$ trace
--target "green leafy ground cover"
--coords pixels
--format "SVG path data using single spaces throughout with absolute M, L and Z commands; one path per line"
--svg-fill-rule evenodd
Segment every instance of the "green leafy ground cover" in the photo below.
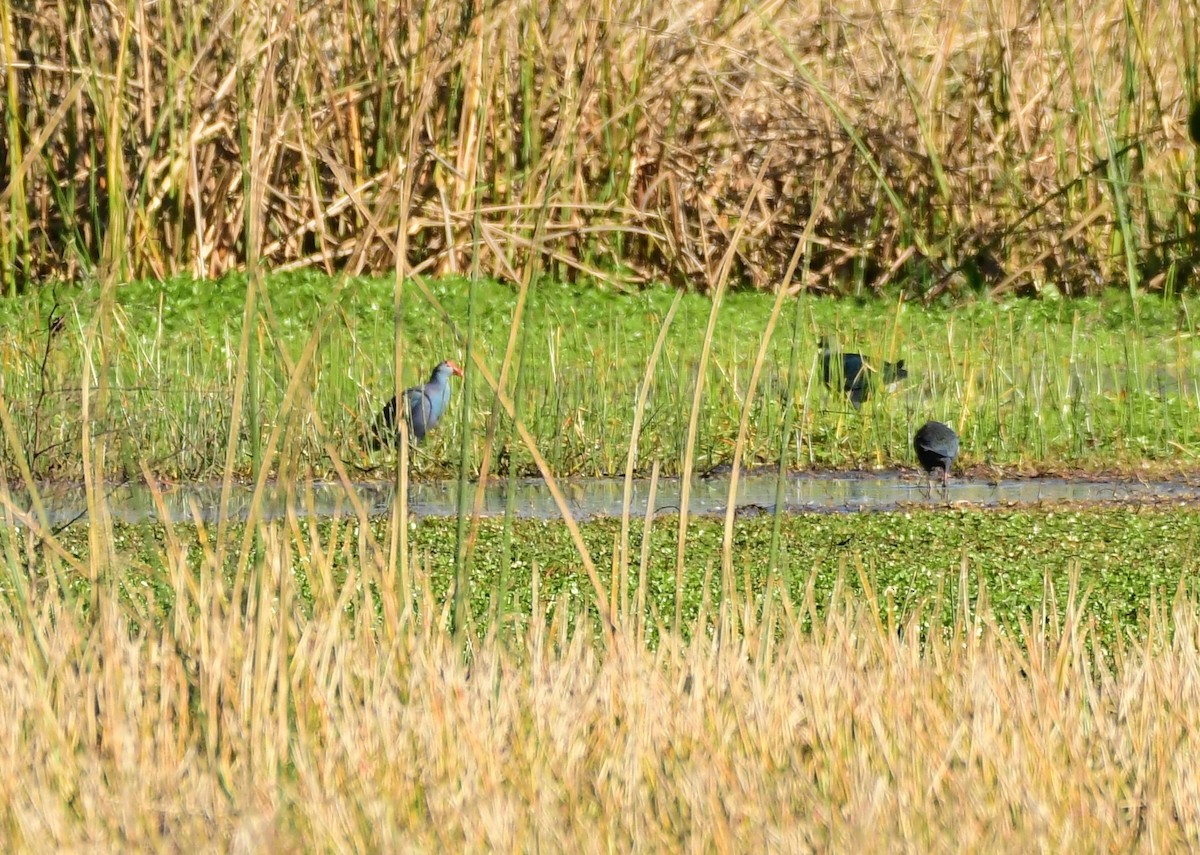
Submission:
M 811 592 L 819 611 L 840 583 L 855 601 L 867 596 L 902 622 L 923 610 L 927 620 L 953 619 L 964 601 L 978 608 L 982 588 L 991 614 L 1015 631 L 1041 607 L 1061 614 L 1073 575 L 1087 596 L 1086 611 L 1104 638 L 1137 633 L 1156 599 L 1160 606 L 1174 597 L 1181 584 L 1190 592 L 1200 537 L 1200 510 L 1109 507 L 1092 509 L 946 510 L 923 509 L 886 513 L 792 515 L 783 518 L 778 580 L 797 604 Z M 483 520 L 472 564 L 470 607 L 474 626 L 482 632 L 497 613 L 497 595 L 503 589 L 505 622 L 523 624 L 533 611 L 534 576 L 540 603 L 573 616 L 588 607 L 593 595 L 565 526 L 558 522 L 515 520 L 506 562 L 502 520 Z M 699 517 L 690 523 L 682 587 L 684 632 L 690 635 L 707 592 L 710 603 L 751 600 L 761 608 L 770 577 L 771 516 L 738 518 L 734 529 L 733 578 L 720 578 L 721 520 Z M 299 548 L 292 550 L 294 576 L 301 599 L 311 608 L 315 598 L 327 604 L 337 600 L 347 579 L 360 592 L 346 601 L 351 609 L 373 599 L 356 521 L 318 523 L 319 541 L 333 561 L 328 581 Z M 143 615 L 157 619 L 169 614 L 175 597 L 163 555 L 167 541 L 161 526 L 117 526 L 114 541 L 122 555 L 121 586 Z M 433 591 L 431 603 L 414 594 L 414 610 L 439 613 L 452 594 L 456 543 L 454 519 L 428 519 L 410 524 L 410 546 L 417 559 L 412 589 Z M 651 635 L 672 623 L 675 609 L 676 517 L 657 518 L 651 532 L 645 602 Z M 584 539 L 598 568 L 611 568 L 620 521 L 602 520 L 583 524 Z M 626 595 L 636 604 L 643 527 L 633 524 Z M 193 526 L 176 526 L 193 568 L 207 567 Z M 68 548 L 82 558 L 90 554 L 86 529 L 70 529 L 63 537 Z M 385 542 L 387 520 L 373 525 L 379 542 Z M 89 584 L 80 578 L 76 589 L 85 594 Z M 612 572 L 601 572 L 610 592 Z
M 785 303 L 749 414 L 746 461 L 773 464 L 786 445 L 792 467 L 872 468 L 911 465 L 910 434 L 928 417 L 950 422 L 963 435 L 962 465 L 1023 470 L 1074 469 L 1092 471 L 1193 467 L 1200 447 L 1200 389 L 1193 367 L 1200 358 L 1193 299 L 1165 301 L 1113 293 L 1099 300 L 983 302 L 949 307 L 802 297 Z M 332 473 L 326 442 L 358 473 L 391 460 L 365 446 L 364 433 L 393 388 L 392 282 L 353 279 L 337 294 L 337 280 L 306 273 L 270 277 L 249 342 L 255 369 L 240 414 L 233 413 L 245 292 L 242 281 L 137 283 L 119 287 L 107 346 L 86 346 L 96 295 L 72 292 L 61 333 L 47 334 L 54 299 L 51 292 L 4 302 L 0 316 L 4 354 L 0 383 L 20 441 L 38 477 L 79 477 L 83 379 L 91 380 L 93 435 L 106 442 L 109 474 L 139 476 L 142 460 L 159 475 L 193 479 L 221 477 L 234 416 L 234 475 L 252 472 L 254 451 L 278 425 L 291 459 L 321 476 Z M 520 369 L 511 371 L 508 388 L 542 454 L 557 475 L 603 475 L 623 472 L 640 383 L 675 292 L 663 288 L 618 295 L 592 286 L 535 285 L 516 338 Z M 728 462 L 772 297 L 758 293 L 732 293 L 719 308 L 697 427 L 696 468 Z M 702 295 L 683 296 L 653 375 L 640 441 L 639 472 L 658 459 L 667 475 L 681 468 L 701 348 L 712 302 Z M 441 280 L 430 285 L 440 311 L 411 283 L 404 289 L 403 385 L 423 381 L 432 365 L 447 356 L 469 364 L 463 344 L 472 296 L 464 280 Z M 826 333 L 878 360 L 904 358 L 911 375 L 891 394 L 876 394 L 859 413 L 820 385 L 816 340 Z M 468 431 L 468 473 L 477 472 L 494 398 L 478 371 L 469 381 L 470 422 L 461 420 L 464 385 L 455 386 L 455 411 L 414 459 L 412 477 L 446 477 L 457 473 L 461 432 Z M 505 284 L 479 282 L 474 288 L 474 352 L 498 376 L 513 317 L 517 292 Z M 505 417 L 496 421 L 498 466 L 533 472 L 532 460 Z M 296 405 L 280 416 L 288 379 L 314 336 L 313 368 L 299 380 Z M 108 379 L 109 397 L 103 410 L 96 404 L 101 377 Z M 784 413 L 790 406 L 793 423 L 784 437 Z

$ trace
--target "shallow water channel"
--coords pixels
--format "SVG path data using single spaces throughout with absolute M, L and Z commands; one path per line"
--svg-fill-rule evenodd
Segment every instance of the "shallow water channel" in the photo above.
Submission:
M 956 477 L 949 483 L 948 502 L 957 506 L 991 507 L 1020 503 L 1141 503 L 1200 500 L 1200 481 L 1076 480 L 1060 478 L 973 480 Z M 937 482 L 930 498 L 923 477 L 899 472 L 869 473 L 794 473 L 786 479 L 782 504 L 788 512 L 830 512 L 883 511 L 913 504 L 947 507 Z M 270 485 L 263 500 L 262 517 L 269 519 L 284 515 L 290 502 L 298 516 L 347 517 L 355 513 L 346 488 L 338 482 L 315 482 L 310 485 Z M 623 480 L 615 479 L 569 479 L 558 482 L 576 519 L 620 516 L 623 505 Z M 221 485 L 194 482 L 163 488 L 163 503 L 172 521 L 219 519 Z M 114 519 L 134 523 L 160 519 L 151 490 L 146 485 L 133 483 L 106 488 L 107 511 Z M 38 489 L 52 527 L 87 518 L 87 506 L 82 484 L 53 484 Z M 408 509 L 417 517 L 454 515 L 457 511 L 457 481 L 410 484 Z M 532 518 L 554 518 L 560 515 L 550 491 L 542 479 L 519 479 L 515 486 L 512 505 L 517 516 Z M 729 476 L 693 479 L 689 503 L 690 514 L 723 514 L 729 500 Z M 775 508 L 776 475 L 752 474 L 741 477 L 736 503 L 739 510 L 769 512 Z M 354 483 L 353 491 L 371 516 L 386 514 L 392 510 L 396 491 L 390 482 Z M 655 499 L 655 512 L 672 513 L 679 511 L 682 482 L 677 478 L 661 478 Z M 482 512 L 485 517 L 504 514 L 509 490 L 507 478 L 492 482 L 485 491 Z M 252 486 L 234 485 L 227 510 L 230 519 L 245 519 L 253 497 Z M 645 515 L 650 481 L 634 481 L 630 513 L 637 519 Z M 13 488 L 13 505 L 25 511 L 32 509 L 28 493 Z M 474 502 L 475 484 L 470 484 L 469 502 Z

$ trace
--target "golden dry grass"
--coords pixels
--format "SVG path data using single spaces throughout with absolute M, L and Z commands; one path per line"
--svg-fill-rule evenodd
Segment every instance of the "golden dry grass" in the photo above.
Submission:
M 602 3 L 448 2 L 241 3 L 234 0 L 135 0 L 127 4 L 3 1 L 0 5 L 7 132 L 1 157 L 0 258 L 9 289 L 53 275 L 217 275 L 262 259 L 278 269 L 316 264 L 329 270 L 390 272 L 402 243 L 405 263 L 420 270 L 467 271 L 477 251 L 482 271 L 516 282 L 531 255 L 560 273 L 655 278 L 711 289 L 760 170 L 763 176 L 736 255 L 732 281 L 775 286 L 812 211 L 815 184 L 834 183 L 817 217 L 813 288 L 879 288 L 899 279 L 929 293 L 984 283 L 996 290 L 1087 292 L 1105 283 L 1172 288 L 1189 280 L 1196 252 L 1196 168 L 1187 132 L 1200 36 L 1196 2 L 1063 4 L 978 0 L 959 3 L 700 2 L 686 6 L 625 0 Z
M 504 637 L 474 638 L 466 665 L 446 621 L 452 607 L 425 587 L 419 561 L 410 568 L 422 607 L 378 622 L 360 576 L 340 586 L 325 576 L 327 556 L 354 544 L 324 544 L 271 525 L 263 529 L 263 558 L 234 591 L 208 568 L 170 560 L 178 607 L 157 624 L 119 595 L 113 567 L 89 566 L 98 584 L 87 608 L 49 577 L 26 573 L 12 548 L 5 567 L 13 612 L 0 619 L 0 835 L 7 851 L 818 851 L 1188 851 L 1200 840 L 1200 626 L 1193 603 L 1182 600 L 1149 617 L 1142 640 L 1093 653 L 1093 628 L 1079 618 L 1079 595 L 1072 590 L 1062 629 L 1033 618 L 1022 642 L 989 622 L 985 597 L 977 609 L 932 602 L 924 614 L 958 608 L 957 630 L 921 640 L 920 615 L 899 628 L 864 604 L 836 594 L 827 609 L 775 598 L 764 614 L 731 599 L 703 612 L 693 642 L 638 646 L 636 618 L 623 624 L 607 652 L 589 632 L 567 633 L 568 603 L 513 616 Z M 312 614 L 299 606 L 291 550 L 311 556 Z M 26 606 L 10 583 L 35 578 Z

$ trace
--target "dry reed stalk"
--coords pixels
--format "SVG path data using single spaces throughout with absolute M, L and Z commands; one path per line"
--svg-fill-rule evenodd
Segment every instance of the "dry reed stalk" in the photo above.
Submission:
M 272 268 L 314 264 L 350 272 L 391 270 L 401 223 L 409 262 L 450 272 L 479 237 L 467 224 L 481 214 L 481 271 L 506 278 L 534 253 L 554 261 L 560 275 L 704 282 L 731 245 L 729 213 L 743 206 L 760 163 L 770 161 L 761 205 L 752 210 L 735 280 L 766 288 L 778 281 L 811 208 L 810 189 L 830 158 L 851 153 L 834 191 L 840 206 L 815 237 L 828 250 L 814 259 L 814 290 L 862 292 L 894 279 L 929 294 L 985 286 L 1002 291 L 1085 293 L 1112 282 L 1171 289 L 1187 282 L 1196 244 L 1194 170 L 1188 169 L 1186 127 L 1200 25 L 1189 0 L 1174 0 L 1134 11 L 1114 0 L 1093 7 L 1055 6 L 1031 15 L 1022 2 L 969 0 L 949 16 L 939 4 L 892 6 L 876 0 L 755 4 L 705 2 L 688 9 L 618 0 L 596 17 L 575 0 L 562 6 L 499 0 L 483 4 L 346 3 L 244 10 L 230 0 L 28 5 L 6 0 L 1 10 L 8 130 L 0 170 L 6 177 L 0 220 L 7 288 L 33 286 L 48 276 L 123 270 L 122 277 L 195 270 L 211 276 L 246 267 L 255 251 Z M 529 240 L 547 199 L 547 244 Z
M 739 479 L 750 419 L 760 376 L 784 301 L 789 293 L 795 271 L 801 260 L 811 249 L 809 242 L 818 219 L 826 215 L 826 201 L 828 188 L 845 161 L 844 156 L 834 167 L 834 171 L 821 182 L 814 198 L 813 210 L 795 247 L 784 277 L 776 286 L 776 292 L 770 315 L 760 337 L 759 347 L 742 404 L 737 437 L 735 441 L 725 517 L 722 547 L 722 573 L 732 573 L 732 552 L 733 526 L 737 505 Z M 778 506 L 775 513 L 780 513 Z
M 682 292 L 677 292 L 662 322 L 645 370 L 636 401 L 627 457 L 622 498 L 620 545 L 619 555 L 623 573 L 627 573 L 629 562 L 629 531 L 634 472 L 637 464 L 638 443 L 647 402 L 656 367 L 672 323 L 682 299 Z M 654 480 L 652 476 L 649 504 L 653 506 Z M 658 461 L 654 462 L 654 473 L 658 471 Z
M 733 238 L 715 274 L 712 301 L 697 368 L 683 461 L 680 478 L 681 490 L 677 542 L 675 620 L 674 631 L 681 632 L 683 574 L 692 472 L 698 424 L 703 401 L 707 367 L 717 319 L 727 287 L 734 256 L 747 222 L 747 216 L 758 192 L 762 187 L 762 180 L 769 164 L 764 160 L 754 181 L 753 188 L 746 200 Z

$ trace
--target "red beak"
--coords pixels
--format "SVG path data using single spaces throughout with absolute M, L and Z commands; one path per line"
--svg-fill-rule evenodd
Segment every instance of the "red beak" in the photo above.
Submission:
M 463 377 L 464 373 L 463 369 L 453 360 L 447 360 L 447 363 L 455 376 Z

